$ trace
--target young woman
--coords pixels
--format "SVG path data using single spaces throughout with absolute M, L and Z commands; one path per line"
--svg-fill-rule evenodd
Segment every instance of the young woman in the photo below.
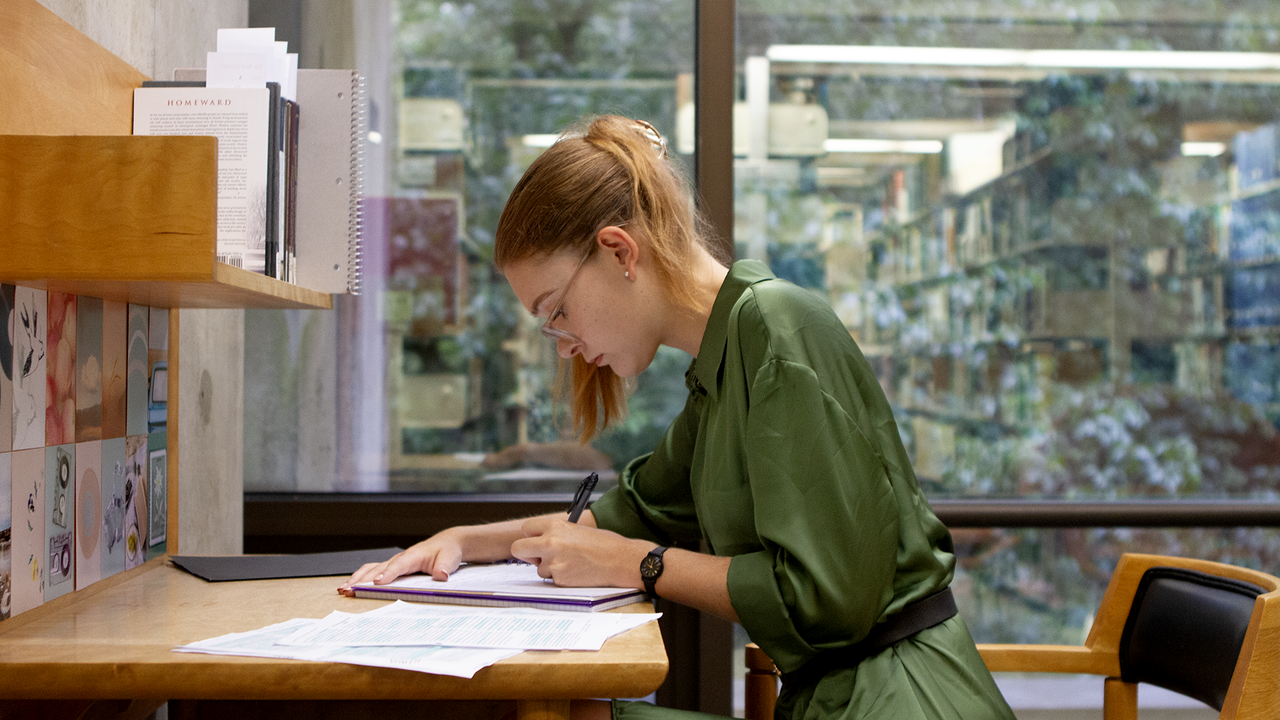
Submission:
M 462 562 L 521 558 L 560 585 L 636 587 L 739 623 L 784 672 L 778 718 L 1012 718 L 946 589 L 955 567 L 950 538 L 920 491 L 884 394 L 863 356 L 834 312 L 812 293 L 775 278 L 761 262 L 730 263 L 699 234 L 684 183 L 666 159 L 662 137 L 647 123 L 607 115 L 562 138 L 531 165 L 513 191 L 498 225 L 495 260 L 526 310 L 547 320 L 542 328 L 572 365 L 572 419 L 585 440 L 625 410 L 622 379 L 636 376 L 650 364 L 660 344 L 691 353 L 686 405 L 654 452 L 630 462 L 618 481 L 573 525 L 562 514 L 446 530 L 380 564 L 365 566 L 348 581 L 386 583 L 406 573 L 423 572 L 442 580 Z M 686 717 L 682 712 L 617 701 L 574 704 L 576 717 Z

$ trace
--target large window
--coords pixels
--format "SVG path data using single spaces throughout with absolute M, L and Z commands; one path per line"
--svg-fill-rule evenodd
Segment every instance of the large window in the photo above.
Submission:
M 733 77 L 698 78 L 698 82 L 735 84 L 731 162 L 721 180 L 732 185 L 735 254 L 765 261 L 779 275 L 826 298 L 845 322 L 881 381 L 924 489 L 941 510 L 975 499 L 1033 503 L 1171 501 L 1183 508 L 1280 501 L 1280 13 L 1269 0 L 1124 2 L 738 0 Z M 564 434 L 551 395 L 556 356 L 490 263 L 494 226 L 513 183 L 556 133 L 586 114 L 617 111 L 653 121 L 688 168 L 695 164 L 695 0 L 512 2 L 357 0 L 355 55 L 371 84 L 365 295 L 338 298 L 336 313 L 251 311 L 246 323 L 246 490 L 569 494 L 585 468 L 616 467 L 650 448 L 683 402 L 684 353 L 665 351 L 639 380 L 626 423 L 583 450 Z M 1227 519 L 1230 528 L 1158 527 L 1122 512 L 1100 527 L 1064 527 L 1060 520 L 1025 529 L 954 526 L 962 613 L 979 641 L 1076 643 L 1084 636 L 1116 557 L 1127 550 L 1179 554 L 1280 571 L 1280 532 Z
M 1018 498 L 1032 500 L 1275 500 L 1280 487 L 1280 175 L 1280 17 L 1271 3 L 903 3 L 877 0 L 845 5 L 739 0 L 737 55 L 741 93 L 734 113 L 736 254 L 766 261 L 776 273 L 827 298 L 845 322 L 880 379 L 919 477 L 930 498 Z M 1277 570 L 1280 534 L 1268 528 L 1112 528 L 1047 530 L 953 529 L 961 560 L 957 582 L 963 613 L 979 641 L 1079 643 L 1120 552 L 1141 551 L 1193 556 Z
M 613 469 L 651 448 L 682 405 L 688 354 L 665 350 L 638 382 L 626 421 L 583 449 L 564 431 L 564 406 L 552 398 L 558 357 L 491 263 L 494 230 L 508 194 L 529 163 L 563 130 L 590 114 L 616 113 L 648 119 L 681 150 L 677 161 L 691 165 L 693 147 L 677 128 L 677 108 L 692 102 L 693 0 L 634 2 L 458 2 L 404 0 L 366 4 L 386 16 L 372 21 L 371 42 L 386 44 L 357 50 L 371 97 L 365 209 L 364 294 L 338 298 L 337 313 L 251 311 L 247 323 L 246 489 L 254 490 L 461 492 L 573 491 L 585 470 L 604 470 L 603 490 L 616 475 Z

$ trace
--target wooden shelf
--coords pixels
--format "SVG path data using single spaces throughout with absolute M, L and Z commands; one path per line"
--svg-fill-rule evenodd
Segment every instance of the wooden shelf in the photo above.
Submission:
M 332 296 L 216 262 L 217 191 L 216 141 L 213 137 L 0 135 L 0 208 L 0 243 L 5 261 L 0 267 L 0 282 L 167 308 L 332 308 Z

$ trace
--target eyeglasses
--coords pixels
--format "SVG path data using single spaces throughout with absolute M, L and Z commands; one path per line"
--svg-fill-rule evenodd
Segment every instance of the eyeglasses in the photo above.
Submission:
M 546 320 L 541 327 L 541 332 L 545 337 L 554 340 L 564 339 L 576 344 L 582 343 L 579 337 L 569 332 L 552 327 L 552 322 L 558 319 L 568 291 L 580 270 L 592 253 L 594 246 L 587 251 L 579 262 L 563 289 L 559 300 L 548 315 Z

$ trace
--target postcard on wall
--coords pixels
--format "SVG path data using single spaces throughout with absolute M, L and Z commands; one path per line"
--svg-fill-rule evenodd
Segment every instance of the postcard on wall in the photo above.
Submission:
M 161 308 L 151 308 L 149 320 L 148 353 L 149 386 L 148 403 L 148 433 L 163 431 L 167 425 L 168 363 L 168 310 Z
M 0 452 L 7 452 L 13 448 L 13 399 L 14 389 L 12 372 L 14 356 L 13 339 L 15 314 L 14 309 L 16 287 L 12 285 L 0 284 Z M 8 495 L 0 495 L 1 500 Z
M 75 509 L 75 589 L 81 589 L 101 578 L 100 544 L 102 515 L 102 485 L 101 481 L 102 441 L 90 441 L 75 445 L 76 474 L 75 479 L 76 498 Z
M 100 475 L 102 486 L 102 513 L 100 532 L 101 577 L 105 579 L 125 569 L 125 561 L 126 455 L 126 438 L 120 437 L 102 441 Z
M 14 385 L 13 408 L 13 446 L 15 450 L 41 448 L 45 446 L 45 420 L 47 388 L 46 368 L 47 364 L 47 297 L 45 291 L 18 286 L 15 292 L 15 306 L 13 320 L 13 379 Z
M 104 300 L 102 327 L 102 367 L 103 371 L 102 390 L 102 435 L 103 439 L 122 438 L 126 435 L 126 392 L 128 332 L 128 306 L 124 303 Z
M 0 456 L 0 620 L 7 619 L 10 615 L 12 603 L 12 585 L 11 574 L 12 552 L 11 542 L 12 534 L 12 498 L 10 453 L 4 451 Z
M 75 442 L 80 443 L 102 439 L 103 365 L 103 300 L 82 295 L 77 299 L 76 320 Z
M 148 360 L 148 341 L 149 307 L 130 304 L 128 310 L 127 385 L 127 410 L 126 435 L 141 435 L 147 432 L 149 365 Z
M 149 491 L 148 498 L 148 546 L 147 559 L 164 554 L 166 550 L 167 528 L 167 450 L 166 433 L 159 432 L 150 434 L 148 441 L 148 470 L 147 474 Z
M 142 564 L 146 558 L 146 546 L 148 525 L 147 508 L 147 490 L 146 476 L 148 460 L 147 453 L 147 435 L 139 435 L 126 437 L 125 488 L 125 523 L 124 534 L 125 568 L 130 569 Z
M 46 490 L 45 494 L 46 510 L 46 530 L 45 555 L 47 566 L 45 600 L 51 600 L 74 590 L 75 564 L 75 446 L 71 444 L 46 447 Z
M 77 296 L 70 294 L 51 291 L 48 295 L 48 320 L 47 345 L 48 349 L 46 415 L 46 445 L 60 445 L 74 442 L 75 431 L 76 311 Z
M 11 472 L 11 506 L 13 510 L 11 543 L 12 553 L 11 569 L 12 589 L 11 616 L 36 608 L 44 602 L 47 553 L 45 538 L 45 448 L 15 451 L 10 454 Z

